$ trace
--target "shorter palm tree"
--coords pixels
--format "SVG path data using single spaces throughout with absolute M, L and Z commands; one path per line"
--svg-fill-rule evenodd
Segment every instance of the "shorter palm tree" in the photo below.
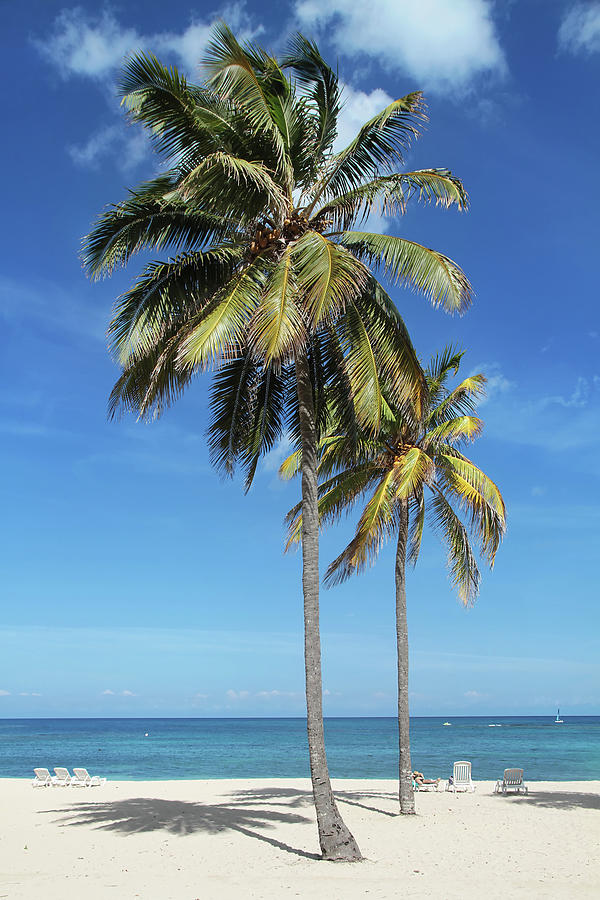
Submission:
M 380 433 L 362 435 L 358 446 L 333 426 L 320 445 L 319 515 L 321 524 L 337 520 L 364 496 L 369 496 L 351 542 L 329 566 L 324 582 L 336 584 L 372 565 L 387 537 L 397 537 L 395 568 L 398 674 L 399 800 L 402 814 L 415 813 L 410 752 L 408 684 L 408 639 L 406 605 L 406 562 L 417 563 L 426 518 L 447 544 L 451 579 L 465 607 L 473 603 L 479 591 L 480 573 L 470 539 L 475 537 L 482 557 L 493 567 L 495 556 L 505 530 L 505 506 L 498 486 L 465 456 L 460 448 L 480 434 L 484 423 L 474 414 L 478 397 L 483 393 L 486 378 L 480 374 L 469 376 L 452 389 L 446 385 L 451 375 L 457 373 L 463 354 L 448 348 L 434 358 L 426 371 L 425 397 L 401 405 L 385 402 Z M 288 514 L 289 532 L 288 548 L 299 541 L 303 524 L 299 504 Z M 297 453 L 285 460 L 279 472 L 285 479 L 294 476 L 300 467 Z

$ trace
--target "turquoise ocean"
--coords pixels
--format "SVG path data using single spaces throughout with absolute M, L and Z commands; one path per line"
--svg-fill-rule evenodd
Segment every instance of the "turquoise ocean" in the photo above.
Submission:
M 34 766 L 85 766 L 92 773 L 123 780 L 301 777 L 309 776 L 305 720 L 300 718 L 227 718 L 43 719 L 0 719 L 0 777 L 32 777 Z M 471 760 L 474 779 L 496 780 L 506 767 L 523 767 L 528 780 L 600 780 L 600 716 L 564 717 L 563 725 L 555 725 L 551 717 L 454 717 L 446 727 L 443 718 L 421 717 L 411 718 L 411 746 L 413 766 L 431 777 L 448 777 L 454 760 Z M 327 718 L 325 725 L 330 775 L 342 778 L 395 778 L 397 773 L 397 742 L 396 721 L 392 718 Z

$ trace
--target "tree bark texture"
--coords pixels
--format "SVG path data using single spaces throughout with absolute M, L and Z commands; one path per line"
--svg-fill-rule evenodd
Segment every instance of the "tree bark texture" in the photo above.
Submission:
M 362 858 L 358 845 L 340 815 L 332 792 L 325 749 L 322 704 L 322 684 L 319 609 L 319 536 L 317 471 L 318 463 L 313 393 L 307 356 L 303 354 L 296 358 L 297 391 L 302 448 L 302 546 L 305 643 L 305 666 L 308 739 L 311 775 L 321 851 L 324 859 L 331 860 L 356 861 Z
M 397 666 L 398 672 L 398 728 L 399 750 L 399 800 L 401 813 L 407 815 L 414 814 L 415 810 L 410 749 L 409 720 L 409 696 L 408 692 L 409 660 L 406 590 L 406 557 L 409 517 L 408 500 L 401 501 L 400 518 L 395 569 L 396 603 Z

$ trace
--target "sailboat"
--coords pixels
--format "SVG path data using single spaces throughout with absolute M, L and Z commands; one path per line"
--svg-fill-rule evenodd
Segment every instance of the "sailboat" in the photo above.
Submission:
M 560 709 L 557 709 L 557 714 L 555 720 L 554 719 L 554 724 L 563 724 L 563 719 L 560 718 Z

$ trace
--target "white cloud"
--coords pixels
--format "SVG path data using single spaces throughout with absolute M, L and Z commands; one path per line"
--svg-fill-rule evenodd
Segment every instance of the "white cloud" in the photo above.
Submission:
M 571 394 L 567 396 L 559 395 L 548 396 L 540 399 L 538 402 L 538 408 L 542 409 L 554 404 L 567 408 L 584 408 L 591 402 L 593 393 L 600 388 L 600 376 L 594 376 L 590 379 L 581 376 L 578 377 L 574 388 Z
M 10 692 L 2 689 L 0 689 L 0 696 L 9 696 L 10 694 Z
M 475 367 L 469 374 L 469 376 L 474 374 L 481 373 L 486 376 L 485 395 L 477 402 L 480 406 L 499 396 L 512 390 L 517 385 L 505 376 L 501 371 L 498 363 L 486 363 Z
M 226 697 L 230 700 L 234 701 L 245 700 L 250 696 L 250 692 L 246 690 L 237 691 L 230 689 L 226 693 Z
M 89 14 L 80 7 L 63 10 L 56 18 L 50 35 L 36 38 L 34 42 L 41 55 L 57 68 L 63 78 L 74 76 L 102 79 L 113 76 L 115 70 L 122 66 L 124 57 L 142 51 L 174 58 L 189 76 L 194 76 L 208 39 L 211 27 L 217 19 L 224 18 L 235 31 L 239 39 L 248 40 L 256 36 L 263 28 L 250 25 L 250 16 L 246 13 L 244 1 L 225 5 L 220 14 L 203 21 L 193 21 L 183 32 L 161 32 L 153 34 L 142 34 L 134 28 L 123 26 L 111 11 L 106 10 L 97 15 Z
M 578 3 L 566 12 L 559 29 L 558 37 L 559 47 L 564 50 L 575 54 L 581 52 L 589 54 L 600 51 L 600 3 Z
M 136 696 L 137 695 L 133 692 L 129 690 L 125 690 L 121 691 L 121 696 L 132 697 Z
M 484 699 L 487 695 L 482 693 L 475 690 L 469 690 L 464 693 L 465 698 L 472 700 Z
M 295 692 L 282 691 L 275 689 L 268 691 L 264 690 L 257 692 L 255 696 L 261 699 L 296 698 L 294 697 L 302 696 Z
M 115 694 L 115 692 L 110 689 L 107 689 L 102 692 L 102 695 L 111 695 L 111 696 Z
M 466 88 L 482 73 L 502 74 L 507 66 L 497 37 L 492 17 L 492 4 L 487 0 L 422 0 L 371 0 L 366 11 L 365 5 L 354 0 L 297 0 L 295 9 L 301 28 L 321 30 L 327 28 L 326 34 L 340 53 L 352 56 L 365 54 L 376 59 L 385 67 L 405 72 L 415 80 L 420 88 L 441 93 Z
M 122 63 L 123 57 L 130 53 L 142 48 L 142 41 L 139 35 L 134 29 L 122 27 L 110 12 L 105 10 L 100 16 L 89 16 L 80 6 L 72 9 L 64 9 L 55 20 L 53 31 L 49 36 L 35 41 L 38 50 L 49 62 L 56 66 L 63 77 L 77 75 L 96 78 L 105 76 Z
M 348 145 L 356 135 L 363 124 L 380 112 L 393 101 L 392 97 L 379 87 L 369 93 L 353 89 L 349 84 L 343 84 L 343 106 L 338 121 L 338 133 L 333 150 L 339 151 Z
M 79 145 L 72 145 L 67 148 L 69 154 L 75 163 L 82 167 L 96 168 L 101 160 L 106 157 L 115 156 L 121 171 L 128 172 L 148 159 L 151 151 L 150 145 L 145 133 L 141 131 L 132 131 L 124 128 L 121 123 L 107 126 L 91 135 L 87 141 Z

